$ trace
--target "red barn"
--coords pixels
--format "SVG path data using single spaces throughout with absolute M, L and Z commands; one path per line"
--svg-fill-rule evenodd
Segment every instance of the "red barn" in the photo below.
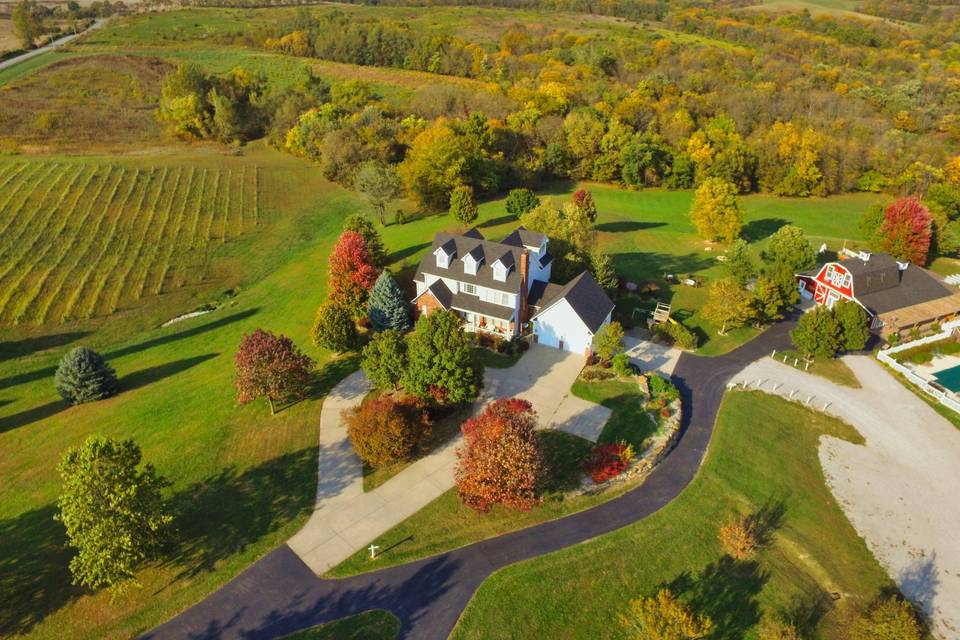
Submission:
M 939 277 L 915 265 L 900 263 L 887 254 L 861 252 L 841 261 L 826 263 L 814 270 L 797 275 L 801 297 L 831 308 L 840 299 L 854 301 L 863 308 L 871 320 L 871 329 L 878 330 L 884 335 L 915 327 L 921 327 L 952 318 L 960 311 L 960 294 L 941 281 Z

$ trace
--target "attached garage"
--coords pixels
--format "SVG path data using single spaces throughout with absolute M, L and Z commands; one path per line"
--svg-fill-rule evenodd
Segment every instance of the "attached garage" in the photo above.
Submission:
M 599 329 L 610 322 L 614 305 L 589 273 L 585 272 L 564 286 L 548 285 L 531 291 L 530 305 L 536 310 L 532 317 L 534 337 L 537 343 L 566 351 L 588 355 L 591 351 L 594 336 Z

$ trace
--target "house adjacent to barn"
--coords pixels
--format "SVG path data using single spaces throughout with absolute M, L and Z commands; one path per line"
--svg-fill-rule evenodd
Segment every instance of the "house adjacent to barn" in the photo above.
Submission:
M 462 316 L 466 330 L 500 335 L 508 339 L 529 333 L 535 342 L 563 350 L 587 355 L 591 352 L 593 337 L 599 329 L 610 321 L 614 304 L 588 272 L 584 272 L 565 285 L 550 283 L 552 258 L 548 251 L 549 239 L 545 235 L 519 227 L 501 242 L 488 241 L 476 227 L 460 235 L 441 232 L 436 234 L 430 251 L 421 260 L 414 279 L 417 294 L 413 301 L 417 315 L 426 315 L 435 310 L 452 310 Z
M 921 329 L 956 317 L 960 311 L 960 294 L 934 274 L 916 265 L 895 260 L 887 253 L 849 252 L 846 259 L 828 262 L 814 270 L 797 275 L 800 295 L 830 308 L 840 300 L 854 301 L 864 309 L 870 319 L 870 328 L 884 336 L 917 327 Z

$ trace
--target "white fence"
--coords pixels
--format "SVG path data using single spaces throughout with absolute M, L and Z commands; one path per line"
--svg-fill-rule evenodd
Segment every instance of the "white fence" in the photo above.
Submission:
M 955 329 L 960 328 L 960 319 L 942 324 L 942 329 L 939 333 L 879 351 L 878 359 L 906 377 L 908 381 L 914 384 L 927 394 L 937 399 L 940 403 L 956 412 L 960 413 L 960 403 L 953 399 L 949 394 L 934 387 L 926 380 L 915 373 L 911 369 L 895 360 L 892 354 L 939 341 L 949 338 Z

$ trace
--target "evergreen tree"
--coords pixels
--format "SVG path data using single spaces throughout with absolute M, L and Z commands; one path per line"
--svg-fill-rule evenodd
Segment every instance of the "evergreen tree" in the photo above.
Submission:
M 85 347 L 77 347 L 69 352 L 60 362 L 55 375 L 55 387 L 60 396 L 69 403 L 75 405 L 107 398 L 118 393 L 119 385 L 114 371 L 99 354 Z
M 802 315 L 796 326 L 790 333 L 791 339 L 794 345 L 805 358 L 832 358 L 836 356 L 841 346 L 842 335 L 840 326 L 832 312 L 825 307 L 819 306 Z
M 66 529 L 68 544 L 78 551 L 69 563 L 74 583 L 94 589 L 108 587 L 115 592 L 121 591 L 142 564 L 155 554 L 168 537 L 172 518 L 161 496 L 161 491 L 171 483 L 156 474 L 154 468 L 149 464 L 140 469 L 141 451 L 132 440 L 120 441 L 91 435 L 80 447 L 68 449 L 58 467 L 63 483 L 63 489 L 58 501 L 59 512 L 57 516 Z
M 461 326 L 461 319 L 453 311 L 440 311 L 421 316 L 409 341 L 409 364 L 402 381 L 403 386 L 408 393 L 424 400 L 429 400 L 441 405 L 450 405 L 475 400 L 482 385 L 483 367 L 474 356 L 473 346 Z
M 388 329 L 375 335 L 363 350 L 361 366 L 374 386 L 379 389 L 386 390 L 396 390 L 406 370 L 408 362 L 406 341 L 400 332 L 392 329 Z
M 869 328 L 866 314 L 859 304 L 851 301 L 841 300 L 834 305 L 833 313 L 840 327 L 842 335 L 842 348 L 847 351 L 856 351 L 864 349 L 869 338 Z
M 460 185 L 453 189 L 450 196 L 450 214 L 457 220 L 465 224 L 473 222 L 478 217 L 478 210 L 473 198 L 473 190 L 471 186 Z
M 405 332 L 410 328 L 411 324 L 408 304 L 402 291 L 389 273 L 385 269 L 381 274 L 373 286 L 368 303 L 369 319 L 374 329 L 378 331 L 389 329 Z

